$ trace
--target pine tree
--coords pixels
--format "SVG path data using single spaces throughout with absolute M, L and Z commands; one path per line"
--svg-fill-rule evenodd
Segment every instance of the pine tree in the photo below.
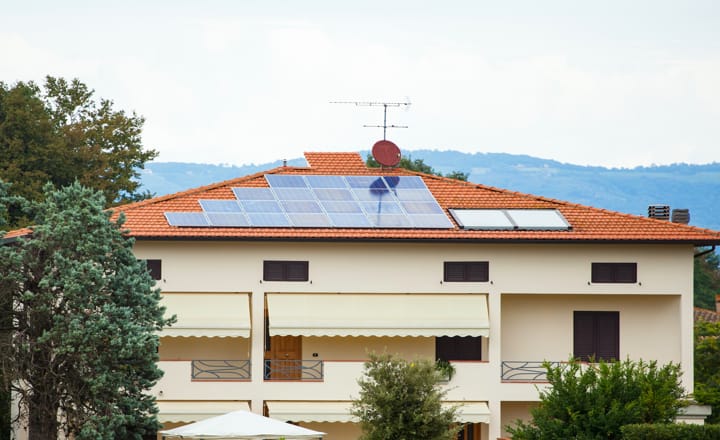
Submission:
M 1 341 L 0 372 L 29 410 L 26 419 L 31 438 L 54 439 L 62 432 L 77 439 L 141 439 L 143 435 L 154 434 L 159 426 L 154 398 L 145 392 L 163 375 L 156 365 L 158 341 L 156 331 L 171 322 L 163 319 L 164 310 L 159 304 L 159 291 L 155 288 L 144 264 L 136 259 L 132 251 L 132 241 L 123 235 L 122 218 L 112 222 L 110 212 L 104 211 L 105 200 L 102 194 L 75 183 L 58 191 L 47 185 L 42 202 L 27 202 L 26 210 L 34 225 L 30 235 L 0 246 L 0 296 L 12 302 L 11 315 L 2 321 L 12 323 L 11 341 Z

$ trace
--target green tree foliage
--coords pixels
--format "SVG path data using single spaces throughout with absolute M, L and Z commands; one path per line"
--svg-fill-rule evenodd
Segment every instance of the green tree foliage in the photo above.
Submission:
M 58 191 L 47 185 L 41 202 L 31 201 L 27 203 L 33 224 L 33 234 L 0 246 L 0 297 L 11 301 L 12 308 L 4 309 L 4 322 L 12 323 L 12 340 L 1 345 L 0 372 L 30 411 L 23 421 L 28 425 L 30 438 L 55 439 L 61 431 L 77 440 L 102 439 L 141 439 L 143 435 L 153 434 L 158 427 L 154 398 L 146 393 L 163 374 L 156 366 L 158 341 L 156 331 L 171 322 L 164 319 L 159 294 L 144 264 L 136 259 L 132 251 L 132 241 L 122 234 L 122 219 L 111 221 L 109 212 L 103 210 L 105 202 L 102 194 L 75 183 Z
M 432 166 L 425 164 L 423 159 L 414 159 L 414 161 L 410 155 L 406 157 L 402 157 L 397 167 L 408 170 L 450 178 L 458 180 L 467 181 L 469 177 L 469 173 L 458 171 L 453 171 L 444 175 L 440 172 L 436 171 Z M 366 160 L 366 166 L 373 168 L 379 168 L 380 164 L 376 161 L 372 155 L 368 154 Z
M 364 367 L 364 375 L 358 382 L 360 386 L 360 397 L 353 402 L 352 414 L 359 418 L 363 433 L 362 440 L 454 440 L 458 427 L 456 420 L 456 408 L 442 408 L 441 402 L 446 393 L 440 389 L 439 383 L 441 377 L 433 362 L 423 360 L 410 362 L 387 355 L 378 355 L 372 354 Z
M 711 252 L 703 256 L 694 259 L 694 306 L 711 310 L 716 310 L 715 300 L 716 294 L 720 294 L 720 258 L 716 252 Z
M 694 329 L 695 336 L 694 359 L 694 397 L 699 403 L 712 406 L 712 414 L 706 419 L 706 423 L 720 423 L 720 323 L 714 322 L 696 321 Z
M 681 372 L 678 364 L 670 364 L 660 367 L 654 362 L 636 362 L 629 360 L 614 363 L 584 364 L 572 360 L 567 364 L 556 366 L 546 364 L 549 388 L 540 392 L 540 406 L 531 410 L 532 420 L 529 424 L 518 420 L 515 426 L 506 427 L 514 440 L 537 439 L 621 439 L 621 426 L 634 423 L 671 423 L 682 405 L 681 399 L 684 393 L 680 382 Z
M 57 187 L 70 185 L 76 180 L 86 186 L 103 192 L 108 205 L 140 199 L 150 194 L 139 192 L 139 171 L 146 162 L 156 157 L 157 151 L 143 149 L 141 131 L 144 121 L 142 117 L 113 109 L 113 101 L 93 98 L 94 92 L 77 79 L 70 81 L 48 76 L 42 88 L 32 82 L 21 82 L 11 85 L 0 83 L 0 178 L 12 184 L 11 193 L 33 200 L 41 200 L 44 183 L 51 182 Z M 17 218 L 17 211 L 11 207 L 15 223 L 28 223 Z

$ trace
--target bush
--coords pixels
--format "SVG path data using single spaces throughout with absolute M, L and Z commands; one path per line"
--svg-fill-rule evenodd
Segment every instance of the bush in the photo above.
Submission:
M 712 440 L 720 438 L 720 425 L 703 425 L 681 424 L 632 424 L 623 426 L 621 429 L 623 440 L 674 440 L 678 439 L 689 440 Z

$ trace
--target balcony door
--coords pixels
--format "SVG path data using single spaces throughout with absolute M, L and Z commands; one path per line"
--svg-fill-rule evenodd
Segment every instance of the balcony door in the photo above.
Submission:
M 266 367 L 266 371 L 265 378 L 271 380 L 300 380 L 302 375 L 302 345 L 300 336 L 270 336 L 269 350 L 265 351 Z

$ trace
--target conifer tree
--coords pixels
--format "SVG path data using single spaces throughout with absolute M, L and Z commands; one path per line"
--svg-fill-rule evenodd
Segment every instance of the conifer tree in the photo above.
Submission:
M 0 372 L 28 410 L 24 420 L 32 439 L 55 439 L 62 433 L 78 440 L 141 439 L 143 435 L 154 434 L 158 426 L 155 399 L 146 392 L 163 374 L 156 366 L 158 341 L 157 331 L 171 322 L 164 319 L 159 294 L 144 264 L 136 259 L 132 251 L 132 240 L 123 235 L 122 217 L 112 222 L 110 212 L 104 211 L 105 200 L 102 194 L 84 187 L 77 182 L 58 191 L 47 184 L 42 202 L 28 202 L 25 208 L 34 225 L 31 234 L 0 246 L 0 297 L 10 301 L 12 307 L 4 310 L 3 322 L 12 322 L 11 339 L 1 341 Z

